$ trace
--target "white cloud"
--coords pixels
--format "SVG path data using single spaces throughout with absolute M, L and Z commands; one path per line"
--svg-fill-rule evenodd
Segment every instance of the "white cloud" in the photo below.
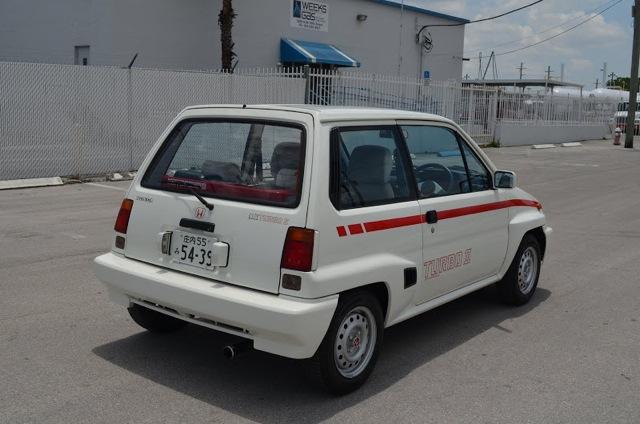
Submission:
M 630 35 L 628 11 L 622 9 L 629 4 L 625 0 L 605 15 L 598 16 L 581 26 L 563 35 L 534 47 L 510 54 L 497 56 L 500 77 L 516 77 L 518 72 L 516 68 L 522 61 L 527 69 L 525 75 L 531 78 L 541 78 L 549 64 L 555 72 L 552 76 L 559 77 L 561 64 L 565 64 L 565 79 L 585 83 L 592 83 L 598 75 L 603 61 L 608 61 L 620 68 L 617 72 L 624 72 L 627 66 L 630 49 Z M 532 7 L 505 17 L 483 23 L 467 25 L 465 32 L 465 57 L 477 58 L 479 50 L 486 58 L 493 49 L 498 54 L 539 42 L 572 26 L 592 15 L 591 11 L 607 0 L 572 0 L 552 1 L 547 0 Z M 495 15 L 519 7 L 529 2 L 525 0 L 506 0 L 461 1 L 441 1 L 429 2 L 431 9 L 441 11 L 435 7 L 440 3 L 455 9 L 457 14 L 472 19 L 476 19 Z M 464 72 L 475 78 L 478 71 L 478 61 L 465 62 Z M 439 37 L 446 37 L 446 29 L 433 28 L 432 33 L 436 44 Z M 539 32 L 559 25 L 563 26 L 544 33 Z

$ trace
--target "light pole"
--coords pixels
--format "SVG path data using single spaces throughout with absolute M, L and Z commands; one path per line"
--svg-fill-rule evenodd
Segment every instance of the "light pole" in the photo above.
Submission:
M 634 20 L 634 29 L 630 84 L 629 103 L 625 137 L 625 148 L 633 148 L 633 139 L 635 131 L 635 114 L 637 106 L 638 82 L 638 69 L 640 57 L 640 18 L 638 15 L 640 12 L 640 0 L 635 0 L 632 9 L 632 13 Z

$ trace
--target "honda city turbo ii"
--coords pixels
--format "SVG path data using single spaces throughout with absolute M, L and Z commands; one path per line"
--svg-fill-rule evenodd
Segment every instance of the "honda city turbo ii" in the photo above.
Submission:
M 333 393 L 346 393 L 359 387 L 369 376 L 377 360 L 385 328 L 494 283 L 503 300 L 516 305 L 526 304 L 536 289 L 549 232 L 540 202 L 517 187 L 514 173 L 498 170 L 463 130 L 449 119 L 427 114 L 383 109 L 264 105 L 192 106 L 181 112 L 155 144 L 127 192 L 116 220 L 112 250 L 95 259 L 95 270 L 113 300 L 127 307 L 133 320 L 151 332 L 166 333 L 192 323 L 240 336 L 254 349 L 302 360 Z

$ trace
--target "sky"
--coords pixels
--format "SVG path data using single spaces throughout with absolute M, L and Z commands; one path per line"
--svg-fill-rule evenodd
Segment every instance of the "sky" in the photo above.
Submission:
M 561 63 L 565 63 L 565 80 L 584 84 L 587 89 L 595 88 L 596 77 L 601 81 L 603 63 L 607 62 L 608 74 L 612 72 L 619 76 L 628 76 L 630 72 L 633 21 L 631 15 L 632 0 L 623 0 L 603 14 L 567 33 L 535 47 L 514 53 L 496 57 L 500 78 L 519 78 L 518 66 L 524 61 L 524 78 L 544 78 L 547 66 L 551 66 L 553 78 L 560 78 Z M 492 50 L 498 54 L 537 42 L 554 35 L 576 24 L 594 14 L 589 12 L 613 4 L 616 0 L 544 0 L 539 4 L 507 16 L 486 22 L 466 25 L 464 56 L 472 59 L 464 64 L 463 75 L 468 74 L 470 78 L 477 78 L 479 62 L 477 58 L 481 50 L 483 57 L 488 57 Z M 432 10 L 472 20 L 496 15 L 514 9 L 532 2 L 534 0 L 423 0 L 425 6 Z M 431 28 L 434 45 L 439 37 L 446 37 L 447 28 Z M 538 33 L 560 25 L 562 26 L 543 33 Z M 492 71 L 490 67 L 487 75 L 491 77 Z

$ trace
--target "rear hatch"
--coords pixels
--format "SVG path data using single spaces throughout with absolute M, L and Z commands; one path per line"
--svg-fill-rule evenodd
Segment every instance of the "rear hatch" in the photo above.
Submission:
M 220 109 L 210 108 L 190 110 L 176 124 L 146 162 L 143 176 L 132 188 L 129 196 L 134 201 L 127 232 L 124 253 L 128 257 L 187 273 L 277 294 L 279 286 L 281 254 L 288 226 L 305 227 L 306 221 L 311 154 L 310 137 L 312 126 L 311 116 L 304 113 L 230 108 Z

